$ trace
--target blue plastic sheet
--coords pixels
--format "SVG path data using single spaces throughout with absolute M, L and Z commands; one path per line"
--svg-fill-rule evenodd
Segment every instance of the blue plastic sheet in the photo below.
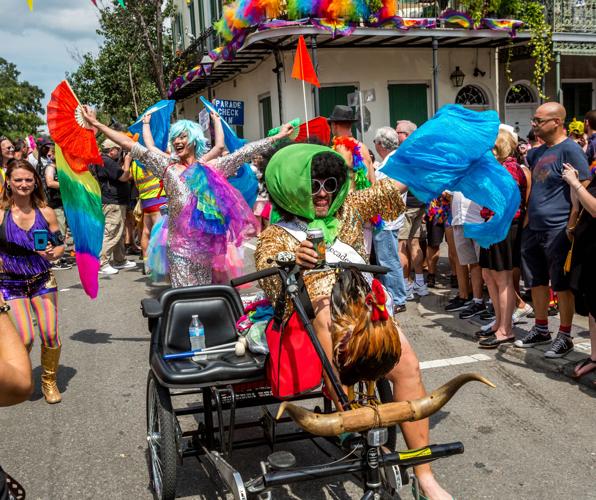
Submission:
M 494 216 L 486 223 L 464 223 L 464 235 L 477 241 L 480 246 L 486 248 L 505 239 L 520 202 L 519 188 L 510 174 L 496 159 L 491 151 L 497 136 L 500 122 L 497 113 L 493 111 L 478 112 L 466 109 L 459 105 L 444 105 L 434 117 L 414 132 L 388 160 L 382 171 L 386 175 L 407 185 L 412 193 L 421 201 L 428 203 L 446 190 L 462 192 L 466 197 L 494 212 Z
M 253 207 L 256 201 L 258 190 L 258 181 L 249 164 L 245 163 L 237 172 L 235 176 L 227 178 L 231 185 L 239 191 L 247 203 L 249 207 Z M 224 140 L 227 150 L 232 153 L 244 146 L 246 141 L 237 137 L 234 131 L 226 121 L 222 119 L 222 123 L 224 134 Z M 215 107 L 205 98 L 201 95 L 200 99 L 208 111 L 217 113 Z
M 134 124 L 129 127 L 129 131 L 133 134 L 139 133 L 139 143 L 145 145 L 142 134 L 142 119 L 147 113 L 152 113 L 150 127 L 154 142 L 156 147 L 165 152 L 168 145 L 168 139 L 171 117 L 175 104 L 175 100 L 161 100 L 148 108 L 142 113 Z

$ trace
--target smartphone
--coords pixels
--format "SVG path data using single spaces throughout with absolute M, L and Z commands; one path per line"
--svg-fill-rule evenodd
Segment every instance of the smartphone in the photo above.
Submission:
M 43 229 L 33 231 L 34 241 L 34 249 L 37 251 L 42 251 L 46 249 L 48 244 L 48 231 L 44 229 Z

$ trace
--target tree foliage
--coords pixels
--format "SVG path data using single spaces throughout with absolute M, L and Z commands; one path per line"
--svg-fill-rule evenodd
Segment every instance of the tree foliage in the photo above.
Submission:
M 41 101 L 44 97 L 44 93 L 40 88 L 25 81 L 17 80 L 20 74 L 15 64 L 11 63 L 0 57 L 0 134 L 5 135 L 13 139 L 35 133 L 39 127 L 44 123 L 40 116 L 43 112 Z
M 96 57 L 89 53 L 80 56 L 80 67 L 67 77 L 81 101 L 96 105 L 103 114 L 111 116 L 120 122 L 127 123 L 136 118 L 143 109 L 160 99 L 167 98 L 167 87 L 170 77 L 166 70 L 173 57 L 169 34 L 164 25 L 164 19 L 169 16 L 172 8 L 171 0 L 128 0 L 126 10 L 112 3 L 104 4 L 97 2 L 100 14 L 100 28 L 97 32 L 104 40 Z

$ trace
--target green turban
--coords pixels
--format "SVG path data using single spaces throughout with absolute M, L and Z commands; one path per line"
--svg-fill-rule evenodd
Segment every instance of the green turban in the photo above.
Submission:
M 307 220 L 309 229 L 322 229 L 326 243 L 332 244 L 337 237 L 339 222 L 334 216 L 343 203 L 350 189 L 349 175 L 346 180 L 336 193 L 327 215 L 323 218 L 316 218 L 312 196 L 311 165 L 313 157 L 321 153 L 329 153 L 337 155 L 343 162 L 343 157 L 328 147 L 310 144 L 294 144 L 283 148 L 274 154 L 267 166 L 265 173 L 265 178 L 267 189 L 274 203 L 288 212 Z

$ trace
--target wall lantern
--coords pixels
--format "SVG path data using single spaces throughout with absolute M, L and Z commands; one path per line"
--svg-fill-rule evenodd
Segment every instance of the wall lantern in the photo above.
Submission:
M 450 78 L 454 87 L 462 87 L 464 81 L 465 75 L 457 65 L 455 69 L 452 73 L 451 72 Z

